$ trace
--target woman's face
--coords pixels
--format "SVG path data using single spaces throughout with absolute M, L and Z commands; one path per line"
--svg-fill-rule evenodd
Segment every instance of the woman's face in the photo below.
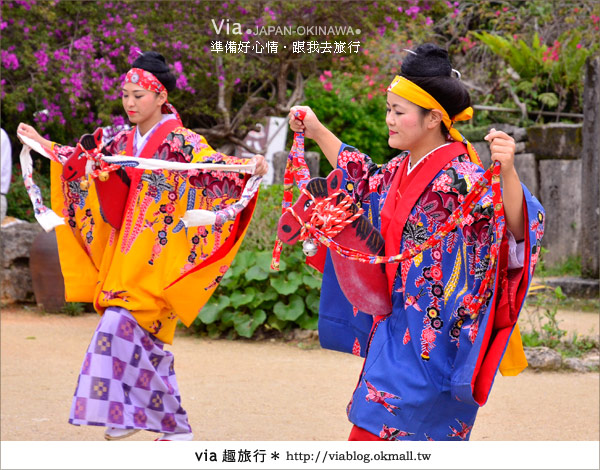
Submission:
M 151 120 L 160 119 L 162 105 L 165 102 L 164 91 L 159 94 L 145 89 L 133 83 L 126 83 L 122 89 L 122 103 L 131 123 L 139 125 Z
M 389 131 L 389 136 L 388 143 L 390 147 L 401 150 L 406 150 L 410 151 L 421 141 L 427 130 L 419 107 L 405 99 L 393 93 L 387 92 L 386 115 L 386 121 Z

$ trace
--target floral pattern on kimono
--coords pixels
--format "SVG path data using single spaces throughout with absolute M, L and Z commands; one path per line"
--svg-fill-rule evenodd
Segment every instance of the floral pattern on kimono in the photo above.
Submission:
M 110 306 L 124 307 L 130 311 L 142 327 L 164 342 L 171 343 L 178 318 L 189 325 L 217 286 L 215 279 L 223 275 L 239 248 L 253 210 L 254 202 L 235 220 L 218 227 L 185 227 L 181 219 L 187 210 L 201 209 L 216 210 L 238 201 L 249 176 L 240 173 L 192 170 L 185 172 L 162 170 L 142 170 L 125 168 L 131 178 L 137 174 L 139 183 L 130 187 L 121 228 L 115 231 L 104 219 L 93 182 L 84 192 L 77 181 L 67 182 L 62 178 L 60 164 L 53 168 L 53 209 L 68 218 L 68 226 L 57 231 L 67 300 L 93 302 L 99 312 Z M 176 162 L 237 163 L 239 159 L 215 152 L 203 137 L 183 127 L 175 127 L 159 145 L 152 158 Z M 106 147 L 114 155 L 126 155 L 127 142 L 135 130 L 120 132 Z M 55 144 L 54 151 L 64 157 L 70 156 L 74 148 Z
M 373 434 L 388 439 L 417 440 L 468 440 L 479 405 L 486 401 L 491 383 L 474 387 L 475 377 L 490 344 L 488 320 L 496 309 L 500 289 L 490 290 L 485 304 L 476 319 L 467 314 L 467 307 L 478 290 L 488 266 L 490 249 L 495 240 L 491 191 L 488 190 L 468 216 L 436 247 L 399 264 L 392 288 L 392 313 L 375 319 L 369 331 L 364 327 L 368 322 L 362 312 L 353 320 L 346 300 L 339 289 L 331 263 L 326 264 L 321 297 L 319 330 L 321 342 L 324 347 L 350 352 L 349 344 L 358 341 L 365 359 L 358 383 L 347 410 L 350 421 Z M 406 219 L 398 253 L 422 243 L 439 228 L 461 203 L 473 185 L 483 175 L 483 169 L 470 162 L 466 151 L 455 155 L 425 187 Z M 375 165 L 368 157 L 352 147 L 341 145 L 337 166 L 345 172 L 346 188 L 371 216 L 374 226 L 381 230 L 381 213 L 397 170 L 409 155 L 405 152 L 384 165 Z M 536 248 L 543 232 L 543 209 L 525 187 L 525 215 L 530 219 L 527 243 L 531 246 L 522 281 L 527 286 L 535 261 Z M 509 337 L 516 319 L 502 332 Z M 494 350 L 494 360 L 500 361 L 502 354 Z M 375 397 L 389 397 L 383 401 Z

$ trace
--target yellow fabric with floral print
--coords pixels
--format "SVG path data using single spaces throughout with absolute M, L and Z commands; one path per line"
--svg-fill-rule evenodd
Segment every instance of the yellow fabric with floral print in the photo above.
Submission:
M 68 224 L 55 227 L 59 256 L 65 287 L 65 300 L 71 302 L 81 302 L 92 303 L 94 299 L 94 293 L 98 280 L 98 273 L 102 258 L 102 251 L 99 243 L 89 246 L 84 242 L 85 238 L 77 235 Z M 61 177 L 63 169 L 62 165 L 56 162 L 51 162 L 51 202 L 53 210 L 58 214 L 67 217 L 68 209 L 64 204 L 65 199 L 64 188 Z M 89 190 L 88 209 L 99 216 L 99 203 L 93 185 Z M 112 229 L 108 224 L 104 224 L 104 230 Z M 82 223 L 83 230 L 85 230 L 84 223 Z M 101 230 L 96 230 L 98 235 Z
M 52 172 L 53 209 L 66 217 L 68 224 L 57 230 L 61 267 L 63 272 L 67 300 L 92 301 L 100 314 L 109 306 L 118 306 L 129 310 L 141 326 L 165 343 L 172 343 L 178 318 L 189 326 L 211 295 L 236 254 L 248 226 L 241 227 L 232 235 L 233 222 L 226 222 L 219 231 L 210 226 L 185 228 L 180 220 L 188 209 L 203 209 L 212 210 L 218 205 L 222 207 L 238 200 L 244 185 L 243 177 L 236 173 L 216 172 L 193 174 L 165 170 L 153 171 L 145 170 L 136 188 L 131 187 L 120 230 L 115 230 L 102 219 L 93 183 L 89 187 L 87 194 L 83 195 L 76 182 L 66 183 L 57 170 Z M 241 163 L 239 159 L 218 154 L 207 144 L 204 138 L 185 128 L 178 128 L 165 140 L 171 152 L 190 147 L 189 161 L 194 163 L 217 158 L 224 163 Z M 108 150 L 115 154 L 124 154 L 122 140 L 117 137 Z M 235 243 L 228 239 L 235 235 Z M 219 250 L 226 243 L 227 250 Z M 244 211 L 253 211 L 250 206 Z

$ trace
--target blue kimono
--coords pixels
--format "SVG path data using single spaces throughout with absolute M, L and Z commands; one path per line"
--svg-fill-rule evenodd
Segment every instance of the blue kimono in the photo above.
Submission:
M 466 308 L 478 291 L 488 266 L 490 248 L 495 242 L 492 196 L 490 190 L 480 199 L 471 214 L 437 246 L 401 263 L 386 265 L 392 304 L 392 314 L 375 318 L 352 308 L 341 291 L 329 255 L 326 262 L 320 301 L 319 335 L 323 347 L 365 356 L 365 362 L 347 411 L 349 420 L 357 426 L 383 439 L 398 440 L 468 440 L 479 407 L 485 403 L 526 294 L 538 256 L 543 232 L 544 211 L 539 203 L 524 186 L 525 231 L 523 267 L 509 270 L 508 261 L 509 244 L 504 236 L 488 299 L 473 320 Z M 402 186 L 398 183 L 408 171 L 408 154 L 404 153 L 382 166 L 375 165 L 365 154 L 343 144 L 338 157 L 338 167 L 344 171 L 346 189 L 385 238 L 387 257 L 421 244 L 444 223 L 483 173 L 482 169 L 470 161 L 464 144 L 455 142 L 438 148 L 415 166 L 410 184 Z

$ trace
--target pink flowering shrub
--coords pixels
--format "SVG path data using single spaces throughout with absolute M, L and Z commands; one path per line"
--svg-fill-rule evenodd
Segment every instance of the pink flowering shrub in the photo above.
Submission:
M 128 1 L 80 2 L 53 0 L 2 1 L 2 18 L 0 22 L 2 80 L 1 87 L 3 124 L 12 137 L 19 121 L 30 122 L 54 140 L 71 144 L 81 135 L 99 126 L 122 125 L 124 120 L 120 99 L 120 87 L 124 75 L 141 50 L 160 51 L 172 65 L 178 88 L 169 98 L 181 114 L 184 124 L 205 134 L 213 146 L 225 143 L 230 139 L 239 140 L 264 116 L 284 114 L 289 95 L 296 85 L 296 74 L 306 78 L 315 73 L 315 69 L 330 70 L 335 57 L 346 56 L 349 62 L 356 62 L 358 54 L 342 53 L 291 54 L 293 41 L 328 40 L 331 46 L 337 41 L 359 41 L 376 33 L 376 28 L 396 5 L 390 0 L 385 0 L 363 12 L 351 1 L 346 9 L 330 3 L 318 3 L 312 6 L 293 1 L 288 3 L 188 0 L 173 2 L 134 2 Z M 272 33 L 256 35 L 257 28 L 294 27 L 299 26 L 349 26 L 362 31 L 356 35 L 336 33 L 324 36 L 310 31 L 302 35 Z M 244 40 L 251 46 L 242 53 L 236 47 Z M 213 45 L 221 42 L 222 52 L 216 52 Z M 225 44 L 236 49 L 224 52 Z M 235 24 L 241 27 L 241 35 L 234 28 Z
M 170 101 L 177 107 L 186 125 L 204 134 L 213 146 L 239 140 L 266 115 L 282 115 L 304 95 L 303 84 L 317 80 L 319 92 L 360 104 L 377 100 L 398 70 L 406 49 L 429 40 L 449 49 L 455 67 L 472 83 L 474 100 L 502 102 L 507 96 L 501 56 L 488 50 L 471 31 L 490 31 L 531 44 L 535 27 L 539 30 L 547 56 L 540 55 L 542 65 L 554 64 L 551 86 L 572 90 L 563 96 L 559 90 L 544 90 L 557 93 L 560 107 L 576 112 L 581 106 L 576 92 L 581 77 L 572 78 L 570 56 L 580 58 L 594 50 L 600 18 L 600 3 L 559 0 L 550 4 L 541 0 L 505 3 L 417 0 L 362 2 L 351 1 L 306 3 L 299 0 L 278 3 L 262 0 L 257 2 L 188 0 L 173 2 L 133 2 L 129 1 L 81 2 L 54 0 L 2 1 L 0 62 L 2 74 L 0 94 L 3 125 L 12 137 L 19 121 L 31 122 L 43 133 L 63 143 L 73 143 L 80 135 L 99 126 L 127 124 L 119 99 L 121 79 L 141 50 L 157 50 L 165 55 L 177 78 L 178 89 L 171 94 Z M 353 52 L 293 52 L 293 41 L 329 43 L 333 51 L 335 42 L 360 43 Z M 282 34 L 275 29 L 302 26 L 351 26 L 359 34 L 330 33 Z M 241 42 L 262 47 L 233 52 Z M 575 32 L 577 43 L 560 36 L 567 31 Z M 255 30 L 273 28 L 276 32 L 256 36 Z M 565 53 L 571 43 L 576 54 Z M 239 35 L 233 28 L 237 23 L 242 27 Z

